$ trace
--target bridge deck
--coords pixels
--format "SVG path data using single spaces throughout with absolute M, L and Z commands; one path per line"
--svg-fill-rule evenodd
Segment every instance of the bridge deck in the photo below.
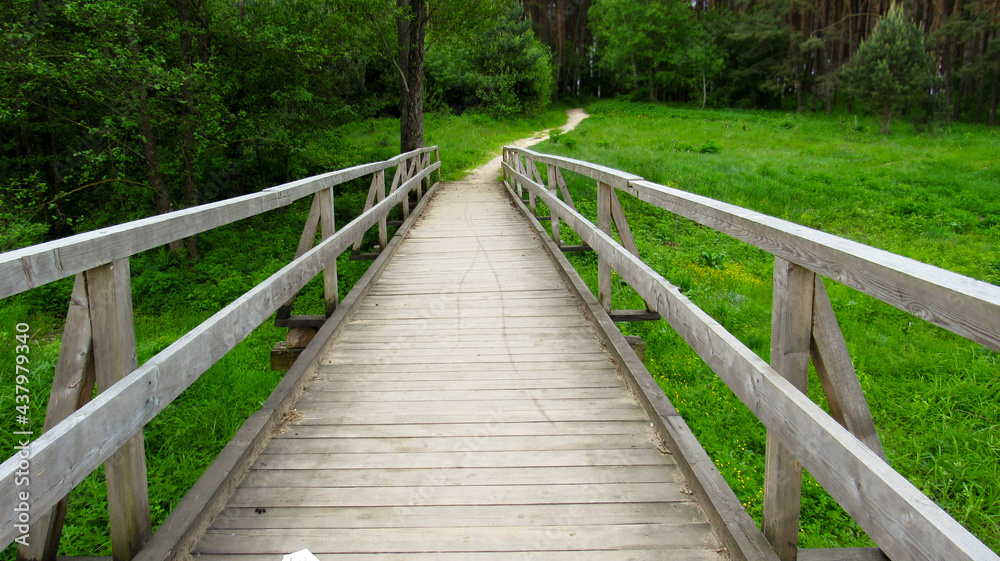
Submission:
M 207 558 L 276 559 L 281 555 L 307 547 L 322 559 L 573 559 L 720 559 L 718 539 L 686 487 L 683 474 L 655 436 L 647 416 L 626 387 L 558 270 L 499 184 L 440 184 L 425 210 L 344 331 L 321 358 L 320 372 L 298 403 L 291 423 L 272 439 L 193 552 Z

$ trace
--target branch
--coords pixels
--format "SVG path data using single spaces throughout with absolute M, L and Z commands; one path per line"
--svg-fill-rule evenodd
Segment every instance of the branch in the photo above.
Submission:
M 378 35 L 385 47 L 387 57 L 391 60 L 393 65 L 400 74 L 403 85 L 406 92 L 409 93 L 410 91 L 404 71 L 399 65 L 396 57 L 392 55 L 392 50 L 385 38 L 373 14 L 372 13 L 368 13 L 370 19 Z

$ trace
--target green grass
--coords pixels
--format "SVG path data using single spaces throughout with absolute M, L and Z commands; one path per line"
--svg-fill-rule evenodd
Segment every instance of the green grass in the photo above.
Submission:
M 202 258 L 194 262 L 175 258 L 160 247 L 131 258 L 138 353 L 140 365 L 291 260 L 311 201 L 304 199 L 288 207 L 204 233 L 199 240 Z M 269 370 L 269 351 L 286 333 L 266 320 L 144 428 L 151 505 L 154 527 L 163 521 L 251 413 L 259 409 L 282 376 Z M 31 427 L 41 430 L 73 279 L 65 279 L 0 302 L 0 361 L 14 369 L 16 324 L 30 324 Z M 465 171 L 499 154 L 501 145 L 565 122 L 564 108 L 554 108 L 537 117 L 502 122 L 471 113 L 462 116 L 428 115 L 425 125 L 427 143 L 441 146 L 444 179 L 459 179 Z M 385 119 L 349 125 L 329 132 L 328 137 L 315 140 L 311 156 L 325 171 L 385 159 L 399 153 L 398 121 Z M 73 491 L 59 555 L 74 556 L 110 555 L 110 542 L 103 468 L 97 469 Z M 339 228 L 362 211 L 370 180 L 364 179 L 335 187 L 335 212 Z M 0 447 L 13 454 L 15 421 L 13 380 L 5 374 L 0 390 Z M 338 261 L 340 295 L 346 295 L 371 262 L 350 260 L 346 253 Z M 323 291 L 319 279 L 312 280 L 298 296 L 295 313 L 322 313 Z M 365 236 L 366 251 L 378 240 L 374 230 Z M 15 548 L 7 546 L 0 560 L 14 560 Z M 390 218 L 400 219 L 398 208 Z
M 839 235 L 995 284 L 1000 284 L 1000 138 L 996 129 L 959 125 L 921 135 L 900 122 L 889 137 L 880 136 L 875 120 L 762 112 L 704 111 L 658 105 L 599 102 L 588 107 L 592 115 L 573 132 L 535 148 L 617 168 L 659 182 Z M 994 550 L 1000 548 L 1000 355 L 830 280 L 825 281 L 891 465 Z M 769 355 L 772 257 L 765 252 L 619 193 L 643 259 L 764 359 Z M 765 430 L 755 417 L 663 321 L 620 325 L 627 334 L 641 335 L 647 342 L 647 367 L 688 422 L 750 513 L 760 522 Z M 871 542 L 807 473 L 804 486 L 801 545 L 805 547 L 864 546 Z M 594 181 L 564 171 L 579 209 L 593 221 L 596 217 Z M 641 299 L 616 275 L 614 307 L 642 308 Z M 596 257 L 571 254 L 571 260 L 596 292 Z M 808 395 L 825 407 L 820 385 L 813 372 Z M 564 241 L 578 244 L 578 239 L 563 226 Z

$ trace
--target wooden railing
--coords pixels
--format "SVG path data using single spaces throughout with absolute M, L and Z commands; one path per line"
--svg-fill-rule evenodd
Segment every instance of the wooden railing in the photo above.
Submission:
M 98 466 L 105 462 L 113 556 L 115 560 L 129 560 L 150 536 L 150 516 L 142 428 L 196 379 L 278 309 L 283 308 L 310 279 L 324 272 L 327 316 L 337 305 L 336 256 L 359 243 L 367 230 L 378 223 L 381 247 L 385 248 L 386 218 L 394 206 L 401 205 L 404 216 L 409 214 L 409 194 L 416 190 L 418 200 L 432 173 L 442 166 L 436 146 L 404 153 L 389 160 L 357 166 L 277 186 L 257 193 L 102 229 L 0 255 L 0 299 L 76 274 L 43 434 L 29 445 L 26 458 L 15 454 L 0 466 L 0 540 L 6 546 L 27 532 L 21 513 L 30 512 L 30 547 L 20 547 L 19 558 L 55 560 L 68 493 Z M 311 194 L 315 198 L 294 260 L 139 367 L 137 362 L 129 268 L 130 255 L 289 204 Z M 374 175 L 365 211 L 339 231 L 334 230 L 333 186 L 370 174 Z M 385 191 L 385 170 L 397 168 L 388 195 Z M 322 241 L 313 248 L 317 226 L 321 228 Z M 91 402 L 95 383 L 99 393 Z M 28 470 L 30 482 L 22 478 Z
M 821 278 L 826 276 L 992 349 L 1000 350 L 1000 288 L 932 266 L 802 226 L 658 184 L 610 168 L 568 158 L 508 147 L 503 153 L 503 176 L 520 197 L 526 189 L 532 211 L 540 199 L 549 208 L 553 241 L 560 243 L 560 220 L 569 225 L 598 256 L 598 299 L 611 316 L 611 269 L 617 272 L 693 349 L 768 429 L 762 530 L 781 561 L 793 561 L 797 555 L 803 466 L 892 560 L 996 560 L 1000 558 L 886 463 L 882 447 Z M 641 260 L 615 190 L 626 191 L 639 199 L 766 250 L 775 256 L 771 364 L 765 362 Z M 597 181 L 598 222 L 596 226 L 577 212 L 562 175 L 562 169 L 578 173 Z M 804 395 L 811 357 L 830 405 L 833 418 Z M 610 236 L 613 223 L 623 243 L 619 244 Z M 537 166 L 546 165 L 547 188 Z

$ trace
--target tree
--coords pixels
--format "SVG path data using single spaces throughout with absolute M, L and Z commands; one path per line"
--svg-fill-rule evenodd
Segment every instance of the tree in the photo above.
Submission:
M 860 96 L 870 101 L 881 113 L 881 130 L 883 134 L 889 134 L 891 115 L 894 107 L 920 93 L 929 95 L 928 88 L 933 77 L 932 70 L 933 61 L 925 48 L 923 35 L 917 27 L 907 20 L 900 5 L 895 5 L 876 26 L 871 36 L 861 43 L 846 74 L 847 79 Z

